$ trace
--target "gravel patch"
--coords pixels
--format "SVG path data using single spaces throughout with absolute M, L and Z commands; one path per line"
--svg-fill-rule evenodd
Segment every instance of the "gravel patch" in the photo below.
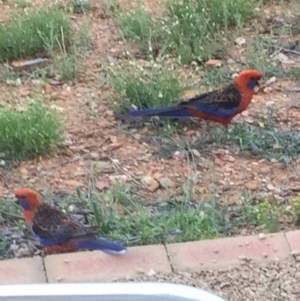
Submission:
M 179 283 L 202 288 L 212 292 L 229 301 L 281 301 L 285 300 L 292 301 L 300 301 L 300 289 L 299 285 L 300 279 L 300 261 L 296 259 L 283 262 L 262 263 L 260 264 L 252 262 L 243 262 L 242 266 L 214 271 L 204 271 L 197 273 L 175 273 L 168 275 L 154 274 L 153 271 L 144 277 L 134 279 L 134 281 L 153 281 Z
M 0 260 L 3 260 L 16 257 L 16 258 L 29 257 L 41 254 L 41 248 L 39 244 L 32 236 L 30 232 L 26 229 L 23 231 L 17 230 L 7 227 L 4 228 L 0 229 Z

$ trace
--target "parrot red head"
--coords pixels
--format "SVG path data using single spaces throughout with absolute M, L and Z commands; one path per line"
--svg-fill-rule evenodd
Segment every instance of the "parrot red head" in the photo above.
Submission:
M 42 200 L 41 197 L 38 192 L 28 188 L 23 188 L 15 191 L 15 196 L 17 199 L 16 203 L 22 207 L 24 211 L 34 211 L 42 204 Z
M 245 70 L 240 73 L 239 74 L 235 80 L 235 84 L 242 90 L 248 89 L 249 90 L 255 90 L 253 89 L 257 86 L 259 86 L 259 81 L 262 77 L 262 73 L 256 70 L 252 69 L 247 69 L 249 70 Z

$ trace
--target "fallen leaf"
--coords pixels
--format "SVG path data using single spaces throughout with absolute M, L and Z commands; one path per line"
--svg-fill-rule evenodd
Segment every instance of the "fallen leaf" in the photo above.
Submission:
M 268 87 L 270 86 L 266 87 L 263 89 L 264 94 L 265 93 L 269 93 L 273 91 L 272 87 Z
M 54 91 L 53 87 L 49 84 L 46 84 L 44 88 L 45 95 L 46 94 L 50 94 Z
M 170 188 L 175 186 L 175 184 L 172 180 L 167 177 L 163 177 L 158 180 L 160 185 L 164 188 L 166 188 L 164 189 Z
M 201 155 L 198 150 L 194 149 L 191 149 L 192 153 L 197 157 L 200 158 L 201 156 Z
M 101 191 L 109 187 L 109 186 L 108 184 L 104 182 L 99 180 L 100 181 L 96 181 L 95 186 L 99 191 Z
M 26 168 L 22 168 L 21 167 L 20 172 L 22 175 L 27 175 L 28 174 L 28 170 Z
M 159 182 L 154 179 L 150 176 L 144 176 L 141 180 L 142 184 L 144 184 L 150 191 L 154 191 L 158 189 L 160 185 Z
M 91 152 L 90 155 L 93 159 L 98 159 L 100 157 L 99 153 L 93 152 Z
M 258 185 L 257 182 L 251 181 L 253 182 L 249 182 L 245 183 L 245 187 L 250 190 L 256 190 L 258 189 Z
M 113 170 L 113 166 L 111 162 L 107 161 L 95 161 L 97 162 L 93 162 L 95 167 L 98 173 L 99 172 L 103 172 Z
M 208 60 L 205 64 L 205 66 L 210 67 L 220 67 L 222 65 L 222 61 L 220 60 L 215 59 L 212 59 Z
M 109 138 L 113 144 L 116 144 L 118 139 L 117 140 L 117 136 L 110 136 Z
M 21 86 L 19 89 L 19 93 L 21 97 L 25 97 L 29 95 L 30 93 L 30 91 L 28 89 Z
M 128 179 L 129 178 L 125 175 L 112 175 L 114 176 L 109 176 L 109 178 L 112 182 L 117 183 L 115 182 L 122 183 L 126 183 Z
M 76 180 L 67 180 L 65 181 L 64 182 L 64 183 L 70 186 L 77 187 L 84 187 L 84 184 L 83 183 Z
M 158 179 L 162 178 L 163 175 L 161 173 L 157 172 L 156 172 L 152 174 L 152 177 L 156 180 L 160 180 Z

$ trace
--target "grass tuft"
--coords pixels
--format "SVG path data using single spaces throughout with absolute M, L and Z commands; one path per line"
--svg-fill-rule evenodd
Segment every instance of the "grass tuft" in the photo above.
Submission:
M 118 185 L 99 195 L 93 195 L 93 199 L 88 201 L 91 209 L 94 215 L 91 217 L 90 222 L 98 225 L 102 235 L 110 236 L 122 240 L 126 241 L 130 244 L 146 244 L 161 243 L 172 240 L 179 241 L 186 241 L 200 239 L 217 237 L 226 223 L 222 215 L 211 214 L 215 206 L 207 204 L 196 205 L 188 201 L 174 202 L 176 203 L 163 202 L 157 207 L 145 207 L 133 196 L 128 188 Z
M 0 234 L 0 260 L 9 258 L 13 257 L 13 253 L 10 249 L 10 247 L 9 240 L 4 236 Z
M 8 60 L 33 56 L 40 52 L 49 52 L 49 46 L 52 50 L 57 47 L 60 42 L 61 44 L 64 36 L 64 43 L 69 43 L 71 36 L 71 26 L 70 19 L 63 12 L 52 7 L 43 7 L 38 10 L 28 10 L 25 14 L 13 13 L 6 25 L 0 25 L 0 61 L 2 62 Z
M 121 36 L 125 39 L 132 42 L 138 43 L 140 49 L 142 53 L 148 54 L 152 54 L 154 49 L 155 51 L 162 42 L 165 33 L 161 30 L 161 26 L 158 25 L 158 21 L 156 22 L 152 17 L 150 13 L 146 12 L 140 3 L 139 3 L 135 9 L 130 14 L 122 13 L 118 16 L 118 21 L 120 28 Z
M 51 153 L 62 140 L 63 136 L 62 122 L 59 116 L 47 106 L 40 103 L 32 103 L 26 107 L 23 111 L 17 111 L 10 109 L 4 109 L 0 110 L 0 149 L 1 157 L 5 159 L 22 160 L 32 158 L 39 155 L 45 155 Z
M 201 83 L 206 87 L 210 87 L 217 88 L 221 85 L 225 83 L 230 82 L 232 81 L 232 77 L 230 71 L 225 68 L 206 68 L 202 71 L 204 72 L 201 75 Z
M 87 12 L 91 10 L 92 8 L 91 4 L 90 4 L 89 0 L 70 0 L 70 5 L 74 13 L 78 13 L 82 14 Z
M 130 14 L 121 14 L 119 17 L 119 23 L 121 32 L 124 38 L 128 40 L 132 40 L 139 43 L 142 49 L 150 51 L 154 49 L 167 49 L 171 52 L 175 53 L 183 63 L 188 63 L 194 60 L 203 60 L 213 56 L 217 56 L 224 53 L 224 46 L 228 43 L 229 37 L 224 38 L 226 30 L 234 26 L 241 27 L 244 21 L 251 17 L 254 11 L 252 1 L 234 0 L 223 0 L 220 6 L 219 0 L 206 0 L 202 1 L 188 0 L 183 0 L 182 2 L 174 1 L 169 1 L 166 8 L 167 12 L 167 16 L 162 20 L 152 18 L 150 14 L 146 12 L 141 3 L 139 3 L 136 9 Z
M 109 70 L 109 80 L 114 89 L 117 94 L 117 99 L 114 99 L 114 107 L 116 107 L 117 111 L 124 111 L 133 105 L 139 108 L 149 108 L 159 106 L 163 106 L 171 104 L 173 101 L 178 100 L 182 91 L 182 86 L 177 74 L 174 70 L 167 70 L 159 65 L 155 65 L 145 68 L 138 66 L 136 64 L 124 69 L 120 66 L 119 70 Z
M 300 133 L 296 131 L 286 130 L 279 130 L 270 126 L 263 128 L 257 126 L 244 124 L 232 124 L 228 129 L 221 127 L 212 128 L 207 135 L 196 140 L 190 140 L 185 138 L 171 139 L 168 137 L 164 137 L 161 149 L 162 154 L 166 153 L 165 157 L 170 155 L 179 148 L 189 154 L 191 149 L 196 149 L 202 153 L 205 152 L 209 152 L 213 149 L 221 147 L 232 147 L 234 152 L 238 152 L 240 156 L 256 156 L 261 158 L 265 158 L 270 160 L 274 159 L 279 162 L 288 163 L 292 160 L 300 156 Z
M 220 46 L 220 42 L 225 45 L 224 33 L 223 30 L 233 26 L 241 26 L 244 20 L 248 19 L 253 14 L 253 8 L 250 1 L 243 1 L 225 0 L 220 3 L 218 0 L 209 0 L 203 1 L 185 0 L 181 2 L 171 1 L 168 5 L 168 29 L 169 35 L 168 39 L 170 42 L 169 48 L 181 57 L 182 62 L 189 62 L 196 59 L 203 60 L 215 55 L 221 50 Z
M 239 148 L 240 153 L 255 155 L 265 158 L 272 159 L 272 158 L 282 162 L 288 162 L 294 157 L 300 156 L 300 133 L 296 131 L 284 130 L 279 130 L 271 127 L 261 128 L 256 126 L 252 126 L 237 124 L 233 124 L 228 131 L 222 128 L 216 128 L 211 131 L 211 137 L 210 135 L 211 142 L 221 145 L 235 146 Z
M 255 224 L 268 233 L 273 233 L 279 231 L 281 226 L 280 223 L 280 217 L 282 217 L 285 212 L 285 208 L 282 203 L 276 202 L 271 203 L 267 201 L 265 201 L 249 206 L 249 205 L 245 207 L 245 212 L 250 221 Z
M 246 230 L 250 233 L 261 231 L 268 233 L 276 232 L 285 228 L 289 228 L 299 221 L 299 204 L 298 197 L 291 200 L 292 206 L 288 206 L 280 201 L 273 200 L 263 200 L 259 201 L 255 197 L 255 202 L 249 191 L 245 190 L 242 204 L 238 206 L 229 206 L 225 204 L 220 204 L 215 198 L 213 191 L 202 199 L 196 201 L 192 200 L 193 181 L 187 182 L 181 193 L 171 200 L 160 200 L 159 204 L 148 206 L 143 205 L 144 201 L 133 194 L 130 187 L 120 184 L 115 184 L 109 189 L 101 193 L 96 193 L 92 188 L 86 195 L 78 188 L 75 194 L 50 193 L 45 199 L 64 212 L 75 215 L 84 223 L 99 226 L 99 235 L 123 241 L 130 245 L 141 245 L 190 241 L 237 235 Z M 25 227 L 23 218 L 20 214 L 20 209 L 10 202 L 0 200 L 2 207 L 0 215 L 9 225 L 21 230 Z M 0 255 L 5 258 L 13 256 L 12 252 L 8 251 L 9 241 L 0 235 Z

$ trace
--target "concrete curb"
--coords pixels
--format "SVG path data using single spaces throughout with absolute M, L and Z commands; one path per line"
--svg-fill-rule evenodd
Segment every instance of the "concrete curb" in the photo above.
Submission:
M 0 284 L 19 284 L 55 282 L 109 282 L 124 278 L 129 280 L 144 275 L 152 275 L 156 273 L 189 272 L 198 272 L 203 270 L 222 269 L 238 265 L 245 259 L 261 262 L 266 262 L 284 260 L 293 260 L 293 255 L 300 252 L 300 230 L 272 234 L 256 236 L 245 236 L 169 244 L 165 246 L 161 245 L 153 245 L 130 247 L 127 254 L 120 256 L 114 256 L 99 252 L 82 252 L 53 255 L 47 256 L 43 259 L 39 257 L 6 260 L 0 262 Z

